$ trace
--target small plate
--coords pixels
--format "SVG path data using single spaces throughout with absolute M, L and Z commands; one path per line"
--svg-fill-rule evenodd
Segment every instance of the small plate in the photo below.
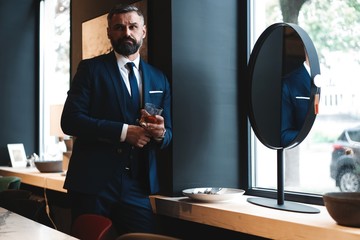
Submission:
M 241 189 L 225 188 L 219 188 L 208 187 L 204 188 L 195 188 L 187 189 L 182 191 L 183 195 L 184 195 L 194 200 L 206 202 L 219 202 L 232 200 L 234 198 L 242 195 L 246 192 L 245 191 Z

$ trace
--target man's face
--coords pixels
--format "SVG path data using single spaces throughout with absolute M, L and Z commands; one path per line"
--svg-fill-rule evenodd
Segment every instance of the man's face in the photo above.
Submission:
M 125 56 L 129 56 L 134 54 L 138 52 L 141 46 L 146 35 L 146 27 L 144 24 L 143 18 L 135 12 L 128 12 L 130 13 L 116 14 L 114 15 L 108 24 L 107 35 L 111 42 L 113 49 L 118 53 Z

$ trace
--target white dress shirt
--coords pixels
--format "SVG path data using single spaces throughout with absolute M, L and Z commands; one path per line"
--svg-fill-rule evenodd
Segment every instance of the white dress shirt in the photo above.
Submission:
M 129 79 L 129 70 L 126 65 L 130 60 L 123 56 L 115 52 L 115 53 L 117 60 L 118 67 L 123 80 L 127 88 L 130 95 L 131 97 L 131 89 Z M 140 56 L 139 56 L 133 61 L 132 61 L 135 65 L 134 69 L 134 73 L 136 77 L 139 90 L 140 97 L 140 101 L 142 104 L 142 77 L 139 68 Z M 120 142 L 124 142 L 126 138 L 128 128 L 128 124 L 124 124 L 120 138 Z

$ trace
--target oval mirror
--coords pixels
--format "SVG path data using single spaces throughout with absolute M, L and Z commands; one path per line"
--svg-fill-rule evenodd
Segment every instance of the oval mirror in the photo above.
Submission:
M 255 45 L 249 60 L 249 76 L 250 96 L 249 119 L 255 134 L 262 143 L 266 146 L 273 149 L 282 149 L 295 147 L 306 137 L 312 126 L 316 116 L 318 97 L 320 90 L 314 83 L 314 77 L 320 73 L 318 57 L 314 46 L 310 38 L 304 30 L 295 24 L 283 23 L 276 23 L 267 28 L 261 35 Z
M 307 213 L 319 213 L 318 209 L 293 202 L 285 201 L 284 192 L 284 162 L 283 155 L 284 149 L 295 147 L 304 140 L 311 128 L 316 116 L 320 90 L 314 83 L 315 76 L 321 74 L 317 54 L 314 45 L 305 31 L 295 24 L 277 23 L 267 28 L 259 38 L 255 45 L 249 60 L 249 91 L 250 95 L 249 118 L 254 132 L 259 140 L 266 146 L 277 151 L 277 200 L 264 198 L 248 198 L 246 201 L 262 206 L 283 210 Z

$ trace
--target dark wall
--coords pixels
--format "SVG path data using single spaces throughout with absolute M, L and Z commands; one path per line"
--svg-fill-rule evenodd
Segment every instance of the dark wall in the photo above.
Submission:
M 0 1 L 0 30 L 2 34 L 0 41 L 1 50 L 0 59 L 1 84 L 0 93 L 0 165 L 8 165 L 10 160 L 7 148 L 7 143 L 23 143 L 27 155 L 38 152 L 38 143 L 39 139 L 38 130 L 38 117 L 39 113 L 38 102 L 38 75 L 38 24 L 39 0 L 18 0 L 16 1 Z
M 180 1 L 158 0 L 149 2 L 149 35 L 149 59 L 151 63 L 159 67 L 168 75 L 172 83 L 173 105 L 173 143 L 170 156 L 167 163 L 168 185 L 165 193 L 171 195 L 180 195 L 183 189 L 195 187 L 214 186 L 239 187 L 239 174 L 238 107 L 237 103 L 238 99 L 238 34 L 240 30 L 238 26 L 238 2 L 234 0 L 219 1 L 215 0 L 184 0 Z M 242 33 L 246 34 L 245 28 Z
M 237 0 L 218 1 L 214 0 L 187 0 L 179 1 L 173 0 L 172 5 L 172 65 L 174 137 L 173 144 L 173 191 L 177 193 L 186 188 L 212 186 L 238 187 L 239 162 L 238 153 L 237 87 L 237 36 L 238 32 L 237 17 Z
M 148 0 L 148 48 L 149 62 L 163 70 L 167 75 L 172 85 L 173 103 L 173 144 L 164 154 L 161 160 L 161 169 L 164 194 L 173 195 L 180 195 L 182 189 L 194 187 L 214 186 L 231 187 L 239 187 L 238 112 L 237 97 L 238 81 L 238 21 L 237 16 L 238 0 L 232 0 L 220 1 L 216 0 Z M 110 1 L 90 4 L 88 0 L 72 0 L 72 61 L 73 75 L 81 55 L 81 23 L 85 21 L 103 14 L 114 4 L 122 1 Z

